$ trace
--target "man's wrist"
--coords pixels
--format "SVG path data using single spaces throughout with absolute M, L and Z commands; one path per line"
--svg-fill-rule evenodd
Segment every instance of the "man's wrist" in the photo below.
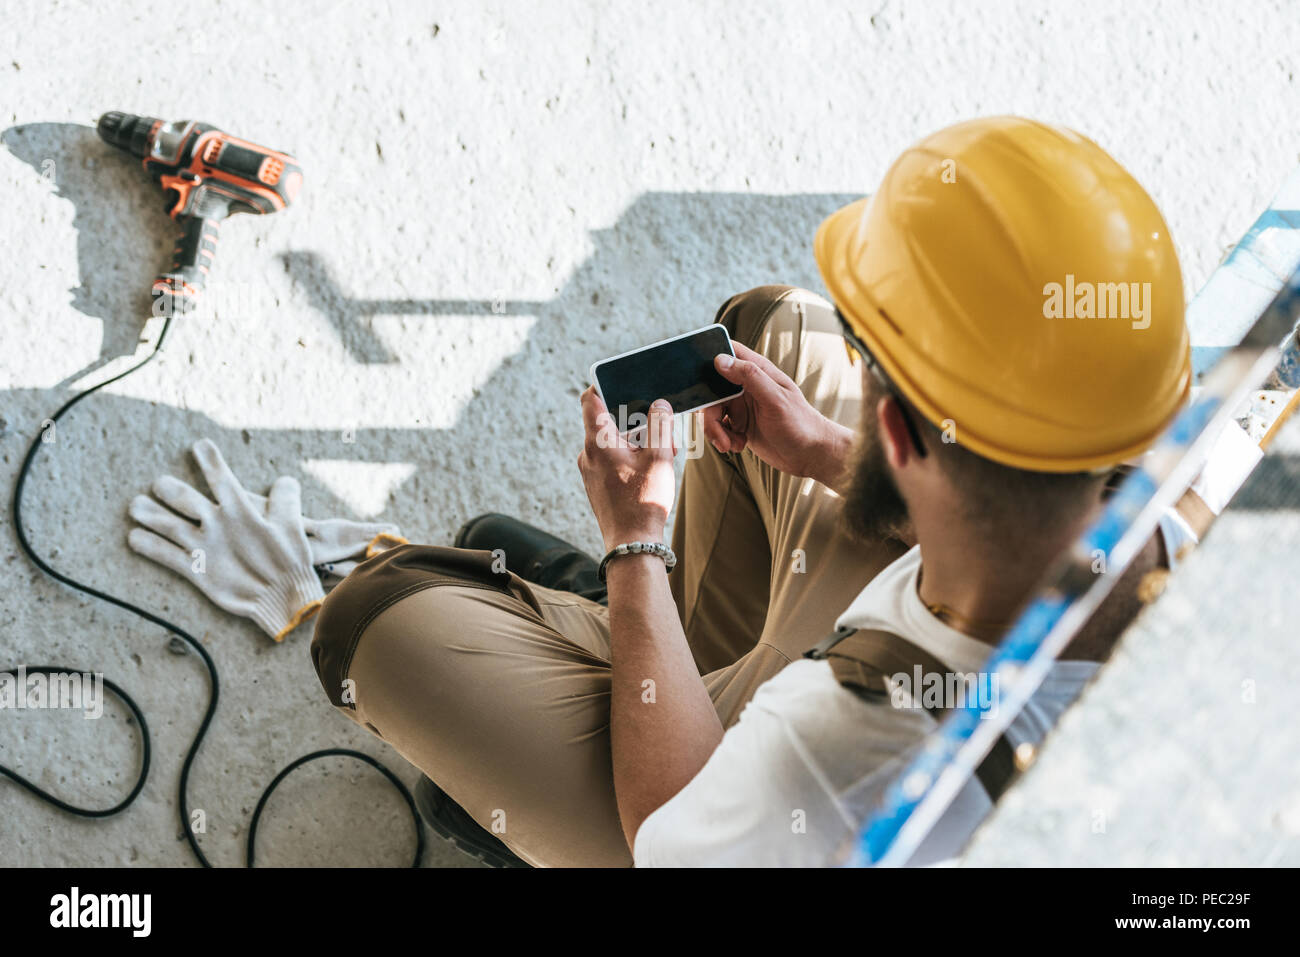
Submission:
M 621 544 L 636 542 L 663 543 L 664 539 L 664 529 L 662 526 L 656 529 L 652 527 L 640 529 L 619 530 L 604 536 L 604 546 L 606 552 Z
M 825 419 L 826 429 L 823 441 L 819 443 L 806 475 L 839 494 L 843 494 L 851 474 L 852 449 L 857 437 L 854 431 L 831 420 Z

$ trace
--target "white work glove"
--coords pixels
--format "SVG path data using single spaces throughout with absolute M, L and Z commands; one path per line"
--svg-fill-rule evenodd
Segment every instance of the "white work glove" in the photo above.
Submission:
M 286 475 L 276 480 L 266 498 L 249 494 L 239 483 L 212 442 L 205 439 L 194 444 L 193 453 L 216 503 L 178 479 L 164 475 L 153 484 L 153 492 L 168 508 L 142 494 L 133 499 L 128 513 L 140 526 L 129 531 L 128 544 L 136 552 L 183 576 L 224 611 L 251 619 L 277 642 L 318 610 L 325 593 L 315 571 L 301 512 L 299 483 Z
M 304 516 L 304 524 L 312 554 L 313 564 L 321 574 L 328 576 L 332 584 L 343 579 L 362 561 L 392 546 L 409 543 L 401 535 L 397 526 L 390 523 L 363 523 L 340 518 L 318 520 Z
M 362 561 L 395 545 L 408 543 L 396 525 L 389 523 L 365 523 L 342 518 L 316 519 L 303 515 L 303 523 L 311 554 L 311 561 L 317 572 L 326 578 L 326 585 L 331 586 L 344 578 Z M 249 492 L 250 496 L 264 511 L 267 507 L 267 498 Z

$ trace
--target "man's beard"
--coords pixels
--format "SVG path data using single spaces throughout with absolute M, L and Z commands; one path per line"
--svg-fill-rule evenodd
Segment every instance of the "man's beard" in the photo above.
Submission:
M 849 532 L 861 540 L 874 542 L 889 538 L 903 538 L 907 533 L 909 519 L 907 507 L 893 479 L 875 428 L 865 428 L 862 433 L 852 464 L 852 475 L 842 503 L 843 513 Z

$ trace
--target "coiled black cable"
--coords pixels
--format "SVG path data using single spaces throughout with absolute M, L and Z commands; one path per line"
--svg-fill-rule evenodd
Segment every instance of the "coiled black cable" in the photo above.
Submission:
M 104 818 L 114 815 L 132 804 L 142 789 L 146 781 L 151 758 L 151 744 L 146 721 L 143 713 L 134 700 L 119 685 L 104 677 L 103 682 L 132 712 L 140 728 L 142 757 L 140 773 L 133 787 L 124 799 L 110 808 L 98 810 L 78 807 L 70 804 L 42 789 L 26 778 L 0 764 L 0 772 L 42 800 L 68 813 L 89 818 Z M 80 670 L 52 665 L 24 666 L 23 670 L 26 674 L 41 673 L 49 675 L 66 673 Z M 19 676 L 19 668 L 3 670 L 0 674 Z
M 28 474 L 46 434 L 64 415 L 86 397 L 142 368 L 160 353 L 174 316 L 166 316 L 153 349 L 137 364 L 72 396 L 48 419 L 30 445 L 17 474 L 11 508 L 14 529 L 22 551 L 40 571 L 67 586 L 125 610 L 172 633 L 200 655 L 210 678 L 210 695 L 204 714 L 182 764 L 178 789 L 178 806 L 183 833 L 200 866 L 212 867 L 200 846 L 191 823 L 187 795 L 191 767 L 216 711 L 219 695 L 219 681 L 216 663 L 198 640 L 174 623 L 132 603 L 78 581 L 54 569 L 35 552 L 24 529 L 21 516 L 22 498 Z M 100 810 L 77 807 L 45 791 L 7 766 L 0 765 L 0 772 L 43 801 L 70 814 L 91 818 L 107 818 L 129 807 L 139 795 L 147 779 L 151 757 L 150 738 L 143 711 L 124 689 L 105 678 L 103 683 L 128 706 L 140 726 L 142 759 L 139 776 L 127 796 L 111 808 Z M 246 866 L 253 867 L 256 832 L 261 814 L 273 790 L 295 769 L 315 759 L 338 756 L 351 757 L 369 764 L 384 774 L 405 799 L 415 824 L 416 846 L 412 867 L 420 866 L 424 844 L 423 827 L 410 790 L 386 767 L 365 753 L 349 749 L 332 748 L 314 752 L 299 758 L 283 769 L 263 792 L 251 820 L 247 843 Z M 80 670 L 52 665 L 26 667 L 28 673 L 68 673 Z M 0 673 L 17 675 L 14 668 Z

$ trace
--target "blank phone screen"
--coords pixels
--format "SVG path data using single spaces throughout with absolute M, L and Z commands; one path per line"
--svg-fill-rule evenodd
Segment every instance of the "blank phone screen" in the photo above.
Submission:
M 659 398 L 667 399 L 675 412 L 685 412 L 740 394 L 741 387 L 726 380 L 716 371 L 713 361 L 718 354 L 731 352 L 725 328 L 715 325 L 694 334 L 656 345 L 629 355 L 600 362 L 595 369 L 597 382 L 608 409 L 624 431 L 631 415 L 647 415 L 651 403 Z

